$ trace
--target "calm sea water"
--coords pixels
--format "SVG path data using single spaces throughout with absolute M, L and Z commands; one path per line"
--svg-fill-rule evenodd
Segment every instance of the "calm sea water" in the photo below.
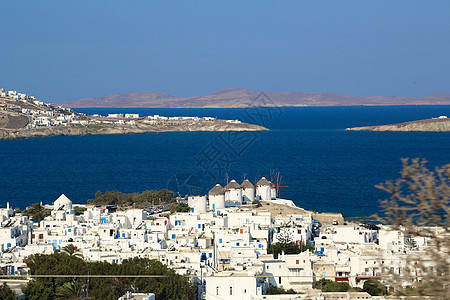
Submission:
M 351 132 L 343 131 L 346 127 L 395 123 L 446 115 L 450 116 L 450 106 L 391 106 L 387 107 L 317 107 L 269 109 L 260 108 L 246 109 L 77 109 L 81 112 L 104 114 L 118 112 L 139 113 L 143 115 L 157 114 L 169 116 L 215 116 L 228 119 L 236 118 L 270 127 L 272 131 L 252 133 L 177 133 L 34 138 L 24 140 L 0 141 L 0 204 L 4 205 L 8 201 L 15 207 L 24 207 L 36 202 L 51 203 L 63 192 L 75 202 L 84 203 L 98 191 L 116 190 L 124 192 L 140 192 L 147 189 L 169 188 L 181 194 L 204 194 L 216 183 L 224 184 L 227 178 L 242 181 L 244 176 L 252 181 L 262 176 L 270 178 L 273 171 L 280 172 L 282 176 L 281 196 L 292 200 L 301 207 L 318 211 L 342 212 L 346 216 L 369 215 L 378 212 L 378 201 L 388 196 L 374 187 L 377 183 L 397 178 L 401 167 L 400 157 L 420 157 L 428 159 L 430 167 L 442 165 L 450 161 L 450 133 Z

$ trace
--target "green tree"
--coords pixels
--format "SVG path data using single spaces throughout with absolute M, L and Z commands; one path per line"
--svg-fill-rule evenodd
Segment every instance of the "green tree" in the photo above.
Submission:
M 158 205 L 164 203 L 170 203 L 174 202 L 174 194 L 171 190 L 163 189 L 158 191 L 156 190 L 147 190 L 140 193 L 135 192 L 135 193 L 128 194 L 117 191 L 108 191 L 103 194 L 101 191 L 96 191 L 94 199 L 89 199 L 88 202 L 89 204 L 100 205 L 117 205 L 126 207 L 129 206 L 133 206 L 137 208 L 147 208 L 153 205 Z
M 188 204 L 182 203 L 178 203 L 180 204 L 172 205 L 170 208 L 170 213 L 183 212 L 189 212 L 190 209 L 189 208 Z
M 252 204 L 257 206 L 255 207 L 258 208 L 262 206 L 261 202 L 259 200 L 256 200 L 252 201 Z
M 63 277 L 36 277 L 21 289 L 29 299 L 55 299 L 65 297 L 70 293 L 71 297 L 81 297 L 80 286 L 87 290 L 83 294 L 88 294 L 90 299 L 116 299 L 129 291 L 148 293 L 155 293 L 157 299 L 195 299 L 196 287 L 188 278 L 177 275 L 172 269 L 155 260 L 136 258 L 125 260 L 120 264 L 112 264 L 105 262 L 87 262 L 80 258 L 62 253 L 56 253 L 52 255 L 32 255 L 26 260 L 31 275 L 37 274 L 44 275 L 70 275 Z M 89 275 L 111 275 L 103 278 L 90 277 L 88 285 L 87 278 L 76 278 L 76 275 Z M 139 275 L 163 275 L 163 277 L 139 277 Z M 118 277 L 114 275 L 137 275 L 134 277 Z
M 298 254 L 307 250 L 313 251 L 314 249 L 312 245 L 308 243 L 303 243 L 303 242 L 299 245 L 293 242 L 293 238 L 289 231 L 282 228 L 280 232 L 277 237 L 277 243 L 270 244 L 268 251 L 269 254 L 273 254 L 275 259 L 278 258 L 278 255 L 283 252 L 286 254 Z
M 11 290 L 9 286 L 5 283 L 2 284 L 4 285 L 0 285 L 0 299 L 7 300 L 14 300 L 18 299 L 18 298 L 14 292 L 15 291 Z
M 312 287 L 315 289 L 322 289 L 327 283 L 331 283 L 332 282 L 331 280 L 322 278 L 322 279 L 315 281 L 313 283 Z
M 74 206 L 75 215 L 82 215 L 87 209 L 86 207 L 78 206 Z
M 23 214 L 28 216 L 31 217 L 32 220 L 38 222 L 38 223 L 46 217 L 50 215 L 51 213 L 50 209 L 48 209 L 43 206 L 39 203 L 35 203 L 30 207 L 29 207 L 23 211 Z
M 320 279 L 320 280 L 313 282 L 313 288 L 317 289 L 321 289 L 324 292 L 345 292 L 349 291 L 351 287 L 349 285 L 347 282 L 337 282 L 326 279 Z
M 292 289 L 286 290 L 282 288 L 277 287 L 274 285 L 269 285 L 269 286 L 266 292 L 266 295 L 272 295 L 289 294 L 296 294 L 296 292 Z
M 75 280 L 76 281 L 65 282 L 62 286 L 58 286 L 56 289 L 56 298 L 54 298 L 60 300 L 69 299 L 75 300 L 79 299 L 82 299 L 82 294 L 83 290 L 82 286 L 79 282 Z
M 370 279 L 365 281 L 363 287 L 363 291 L 364 291 L 368 293 L 372 296 L 379 296 L 386 295 L 386 290 L 387 292 L 386 286 L 385 286 L 379 281 L 374 279 Z
M 71 256 L 82 257 L 82 253 L 81 255 L 79 248 L 78 250 L 73 244 L 68 244 L 62 248 L 62 252 L 67 254 Z
M 324 292 L 346 292 L 350 290 L 350 287 L 348 283 L 346 282 L 332 282 L 332 283 L 325 285 L 325 287 L 323 289 Z
M 95 193 L 95 197 L 96 199 L 101 197 L 103 195 L 101 191 L 100 190 Z

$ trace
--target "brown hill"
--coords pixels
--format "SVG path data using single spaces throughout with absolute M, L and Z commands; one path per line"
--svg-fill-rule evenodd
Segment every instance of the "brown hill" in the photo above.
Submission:
M 355 97 L 345 95 L 330 93 L 275 92 L 265 92 L 254 90 L 238 88 L 230 88 L 195 97 L 189 97 L 183 98 L 155 92 L 132 92 L 116 94 L 95 98 L 87 98 L 70 102 L 62 102 L 55 104 L 70 108 L 93 107 L 158 107 L 181 108 L 221 108 L 240 107 L 263 106 L 343 106 L 368 105 L 450 105 L 450 94 L 437 94 L 422 98 L 403 97 L 393 96 L 377 96 Z
M 91 98 L 86 98 L 79 100 L 71 102 L 65 102 L 57 103 L 58 105 L 65 104 L 61 106 L 72 107 L 151 107 L 156 104 L 174 100 L 178 99 L 178 97 L 156 92 L 128 92 L 126 93 L 119 93 L 101 97 Z
M 348 128 L 345 130 L 360 131 L 387 131 L 426 132 L 450 132 L 450 119 L 445 116 L 440 117 L 440 118 L 420 120 L 401 123 L 395 124 L 376 126 L 369 126 Z

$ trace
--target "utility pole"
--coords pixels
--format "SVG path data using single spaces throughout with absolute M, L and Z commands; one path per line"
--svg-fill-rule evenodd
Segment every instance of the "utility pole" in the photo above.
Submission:
M 89 299 L 89 279 L 90 271 L 88 271 L 87 285 L 86 292 L 86 299 Z

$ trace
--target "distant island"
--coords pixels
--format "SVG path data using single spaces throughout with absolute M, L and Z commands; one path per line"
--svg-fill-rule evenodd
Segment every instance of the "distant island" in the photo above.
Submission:
M 391 131 L 414 132 L 450 132 L 450 119 L 445 116 L 439 116 L 441 117 L 430 119 L 420 120 L 402 123 L 396 124 L 376 126 L 355 127 L 351 128 L 347 128 L 346 130 L 359 131 Z
M 355 97 L 344 95 L 324 92 L 318 93 L 286 92 L 278 92 L 262 91 L 239 88 L 229 88 L 204 95 L 192 97 L 178 97 L 156 92 L 128 92 L 93 98 L 87 98 L 75 101 L 67 102 L 58 102 L 56 105 L 73 108 L 100 107 L 140 107 L 147 108 L 154 107 L 177 108 L 230 108 L 292 106 L 354 106 L 365 105 L 369 106 L 382 105 L 450 105 L 450 94 L 437 94 L 421 98 L 394 96 L 373 96 Z
M 110 134 L 128 134 L 152 132 L 209 131 L 262 131 L 268 129 L 261 126 L 244 123 L 238 120 L 222 120 L 210 117 L 167 117 L 158 115 L 142 117 L 138 114 L 110 114 L 106 116 L 95 114 L 91 116 L 86 114 L 75 112 L 69 108 L 45 103 L 25 94 L 14 91 L 6 91 L 0 88 L 0 140 L 11 139 L 19 139 L 33 137 L 77 135 Z

